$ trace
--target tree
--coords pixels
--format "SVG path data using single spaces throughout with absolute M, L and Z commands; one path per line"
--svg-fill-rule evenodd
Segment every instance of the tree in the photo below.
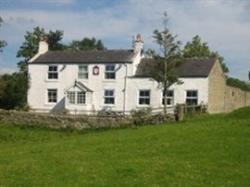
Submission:
M 193 37 L 191 42 L 187 42 L 183 50 L 183 56 L 186 58 L 191 58 L 198 57 L 196 58 L 204 57 L 213 58 L 217 58 L 221 64 L 224 72 L 227 73 L 230 71 L 224 62 L 224 58 L 221 56 L 220 56 L 218 52 L 211 51 L 211 50 L 206 42 L 202 42 L 201 37 L 197 35 Z
M 47 34 L 44 29 L 39 27 L 35 27 L 32 32 L 27 32 L 25 36 L 24 35 L 25 40 L 20 48 L 17 53 L 17 57 L 23 58 L 22 59 L 18 64 L 18 65 L 20 72 L 28 73 L 27 72 L 27 64 L 30 59 L 37 53 L 39 45 L 39 43 L 42 37 L 43 37 L 46 35 L 48 39 L 49 49 L 50 50 L 61 50 L 65 48 L 65 46 L 59 42 L 61 41 L 63 36 L 63 32 L 61 31 L 56 30 L 55 32 L 53 31 L 49 31 L 49 33 Z
M 7 45 L 6 41 L 2 40 L 0 40 L 0 52 L 2 52 L 2 48 L 6 46 Z M 3 21 L 3 20 L 0 16 L 0 28 L 1 26 L 1 25 Z
M 163 85 L 164 108 L 164 113 L 166 116 L 167 112 L 167 92 L 169 87 L 173 84 L 177 82 L 179 82 L 177 74 L 175 72 L 176 67 L 181 63 L 182 59 L 180 48 L 181 41 L 176 41 L 177 36 L 176 35 L 172 35 L 169 29 L 168 28 L 168 17 L 166 11 L 163 15 L 163 23 L 164 27 L 162 31 L 156 30 L 154 31 L 153 36 L 153 37 L 155 41 L 159 46 L 162 53 L 162 55 L 159 55 L 155 56 L 156 63 L 152 69 L 152 75 L 154 79 Z
M 94 38 L 86 38 L 86 37 L 79 41 L 77 40 L 71 41 L 73 42 L 69 45 L 69 49 L 71 49 L 75 51 L 84 50 L 104 50 L 105 48 L 101 40 L 97 40 Z
M 0 96 L 0 108 L 9 109 L 13 109 L 18 107 L 21 108 L 25 107 L 26 103 L 26 99 L 27 83 L 26 85 L 27 80 L 27 76 L 26 76 L 22 73 L 14 73 L 11 75 L 6 74 L 0 77 L 0 85 L 1 89 Z
M 241 89 L 246 91 L 250 91 L 250 84 L 247 84 L 249 83 L 243 81 L 236 78 L 228 77 L 227 80 L 227 85 L 240 88 Z

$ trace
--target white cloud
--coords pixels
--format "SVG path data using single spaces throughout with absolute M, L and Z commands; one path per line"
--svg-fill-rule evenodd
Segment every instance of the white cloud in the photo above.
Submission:
M 130 0 L 126 1 L 122 1 L 114 6 L 106 7 L 96 10 L 92 9 L 88 9 L 84 11 L 46 10 L 17 9 L 13 10 L 4 10 L 2 16 L 6 22 L 1 29 L 2 35 L 10 43 L 21 42 L 26 31 L 38 25 L 51 30 L 60 29 L 64 31 L 64 41 L 70 41 L 73 39 L 78 39 L 88 36 L 94 36 L 103 40 L 111 41 L 107 46 L 118 47 L 130 47 L 131 36 L 139 32 L 143 35 L 147 47 L 155 46 L 152 40 L 152 31 L 156 28 L 161 28 L 161 16 L 164 10 L 169 13 L 171 30 L 178 35 L 181 40 L 185 42 L 191 39 L 194 35 L 198 34 L 215 50 L 219 51 L 225 58 L 232 72 L 240 77 L 245 70 L 250 68 L 250 58 L 248 54 L 250 50 L 250 26 L 249 5 L 247 1 L 235 0 L 188 0 L 172 1 L 160 0 L 156 1 L 152 0 Z M 69 4 L 74 2 L 74 0 L 46 0 L 42 3 L 60 3 Z M 236 60 L 238 65 L 235 65 Z

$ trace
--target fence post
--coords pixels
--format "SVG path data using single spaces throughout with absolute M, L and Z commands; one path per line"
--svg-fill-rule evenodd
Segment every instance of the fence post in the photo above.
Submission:
M 184 118 L 184 109 L 185 109 L 184 105 L 177 105 L 176 120 L 178 121 L 182 121 Z

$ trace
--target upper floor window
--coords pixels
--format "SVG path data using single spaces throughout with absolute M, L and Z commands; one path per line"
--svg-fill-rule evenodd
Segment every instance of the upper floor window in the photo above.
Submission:
M 58 79 L 58 66 L 56 65 L 49 65 L 48 70 L 48 79 Z
M 167 105 L 174 105 L 174 91 L 172 90 L 167 90 L 166 95 L 166 101 Z M 165 103 L 164 92 L 162 92 L 162 105 L 166 104 Z
M 88 79 L 88 65 L 79 65 L 78 68 L 78 78 L 81 79 Z
M 115 103 L 114 90 L 104 90 L 104 104 L 114 104 Z
M 198 91 L 196 90 L 187 90 L 186 93 L 186 104 L 189 105 L 197 105 L 198 103 Z
M 150 90 L 140 90 L 139 93 L 139 105 L 150 105 Z
M 116 78 L 115 69 L 115 65 L 111 64 L 107 65 L 105 67 L 105 79 L 115 79 Z
M 57 89 L 48 89 L 47 95 L 48 101 L 48 103 L 57 103 Z

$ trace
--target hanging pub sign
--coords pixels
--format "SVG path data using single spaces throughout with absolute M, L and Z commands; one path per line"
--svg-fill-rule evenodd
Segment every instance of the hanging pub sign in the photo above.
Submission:
M 99 75 L 99 67 L 98 66 L 94 66 L 93 69 L 93 75 Z

